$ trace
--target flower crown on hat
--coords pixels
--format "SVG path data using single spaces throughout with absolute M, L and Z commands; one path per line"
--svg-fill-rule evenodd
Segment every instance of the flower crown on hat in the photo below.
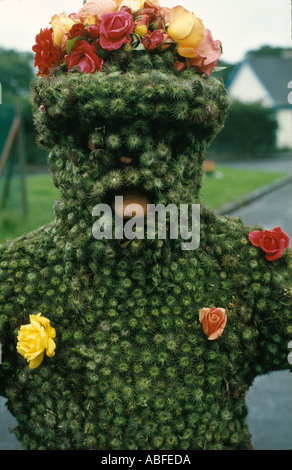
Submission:
M 38 68 L 37 75 L 42 77 L 48 75 L 58 67 L 67 72 L 75 72 L 92 73 L 102 70 L 107 59 L 106 53 L 118 51 L 155 54 L 161 54 L 167 50 L 171 52 L 173 59 L 173 68 L 178 72 L 186 67 L 194 68 L 196 72 L 210 76 L 222 53 L 222 44 L 220 40 L 214 41 L 210 30 L 205 28 L 201 19 L 181 6 L 170 8 L 160 6 L 157 0 L 89 0 L 77 13 L 53 15 L 49 27 L 40 30 L 36 38 L 36 43 L 32 48 L 35 54 L 34 66 Z

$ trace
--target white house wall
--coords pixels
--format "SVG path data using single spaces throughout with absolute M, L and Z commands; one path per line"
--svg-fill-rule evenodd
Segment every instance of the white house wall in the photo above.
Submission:
M 278 125 L 279 125 L 277 133 L 277 147 L 280 148 L 292 148 L 292 109 L 287 108 L 289 109 L 286 109 L 278 110 L 277 115 Z
M 274 103 L 266 89 L 256 75 L 253 70 L 248 63 L 243 63 L 235 76 L 228 89 L 231 99 L 240 101 L 243 103 L 249 104 L 260 101 L 265 106 L 270 107 L 274 105 Z

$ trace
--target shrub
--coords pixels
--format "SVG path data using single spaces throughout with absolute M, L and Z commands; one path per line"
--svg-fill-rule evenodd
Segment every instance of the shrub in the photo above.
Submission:
M 229 117 L 222 132 L 218 137 L 215 146 L 216 150 L 228 153 L 236 154 L 241 156 L 243 155 L 252 157 L 255 156 L 265 155 L 274 151 L 276 147 L 276 137 L 277 123 L 274 109 L 264 107 L 261 103 L 246 104 L 236 101 L 231 104 L 229 113 Z

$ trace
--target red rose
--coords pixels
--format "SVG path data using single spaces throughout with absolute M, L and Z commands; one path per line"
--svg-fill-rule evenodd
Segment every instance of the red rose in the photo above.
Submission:
M 81 72 L 86 73 L 93 73 L 97 70 L 101 70 L 103 62 L 96 53 L 95 47 L 84 40 L 77 40 L 70 54 L 65 57 L 69 73 L 73 67 L 78 66 Z
M 88 30 L 90 37 L 94 40 L 98 39 L 100 35 L 100 22 L 96 23 L 98 24 L 94 24 L 90 25 L 89 29 Z
M 48 75 L 53 65 L 60 65 L 63 59 L 64 55 L 61 50 L 54 45 L 53 40 L 53 28 L 47 28 L 41 31 L 36 37 L 36 44 L 31 48 L 35 53 L 34 66 L 39 68 L 37 75 L 40 76 Z
M 81 37 L 87 38 L 89 37 L 89 33 L 87 29 L 85 27 L 83 23 L 77 23 L 73 25 L 68 34 L 69 38 L 72 39 L 76 37 Z
M 146 35 L 144 37 L 142 43 L 147 50 L 152 50 L 161 46 L 164 41 L 168 36 L 160 29 L 161 30 L 156 30 L 152 32 L 148 31 Z
M 289 236 L 279 227 L 277 227 L 272 230 L 254 231 L 249 233 L 249 239 L 253 245 L 262 249 L 266 253 L 265 257 L 268 261 L 272 261 L 281 258 L 285 250 L 289 245 Z
M 119 11 L 121 12 L 106 13 L 101 16 L 100 35 L 100 44 L 102 48 L 109 50 L 115 50 L 120 48 L 123 44 L 128 43 L 130 39 L 130 35 L 133 31 L 133 16 L 125 11 Z

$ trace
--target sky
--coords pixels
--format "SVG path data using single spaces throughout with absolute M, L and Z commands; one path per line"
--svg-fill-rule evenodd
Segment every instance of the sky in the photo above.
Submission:
M 223 47 L 223 54 L 222 59 L 229 63 L 235 63 L 241 61 L 248 50 L 257 49 L 264 45 L 287 47 L 292 47 L 291 30 L 291 0 L 160 0 L 161 5 L 170 7 L 181 5 L 201 18 L 206 28 L 210 29 L 215 40 L 221 40 Z M 53 15 L 64 12 L 68 14 L 79 10 L 83 4 L 82 0 L 0 0 L 0 47 L 22 51 L 30 51 L 35 41 L 35 36 L 41 29 L 48 26 Z

